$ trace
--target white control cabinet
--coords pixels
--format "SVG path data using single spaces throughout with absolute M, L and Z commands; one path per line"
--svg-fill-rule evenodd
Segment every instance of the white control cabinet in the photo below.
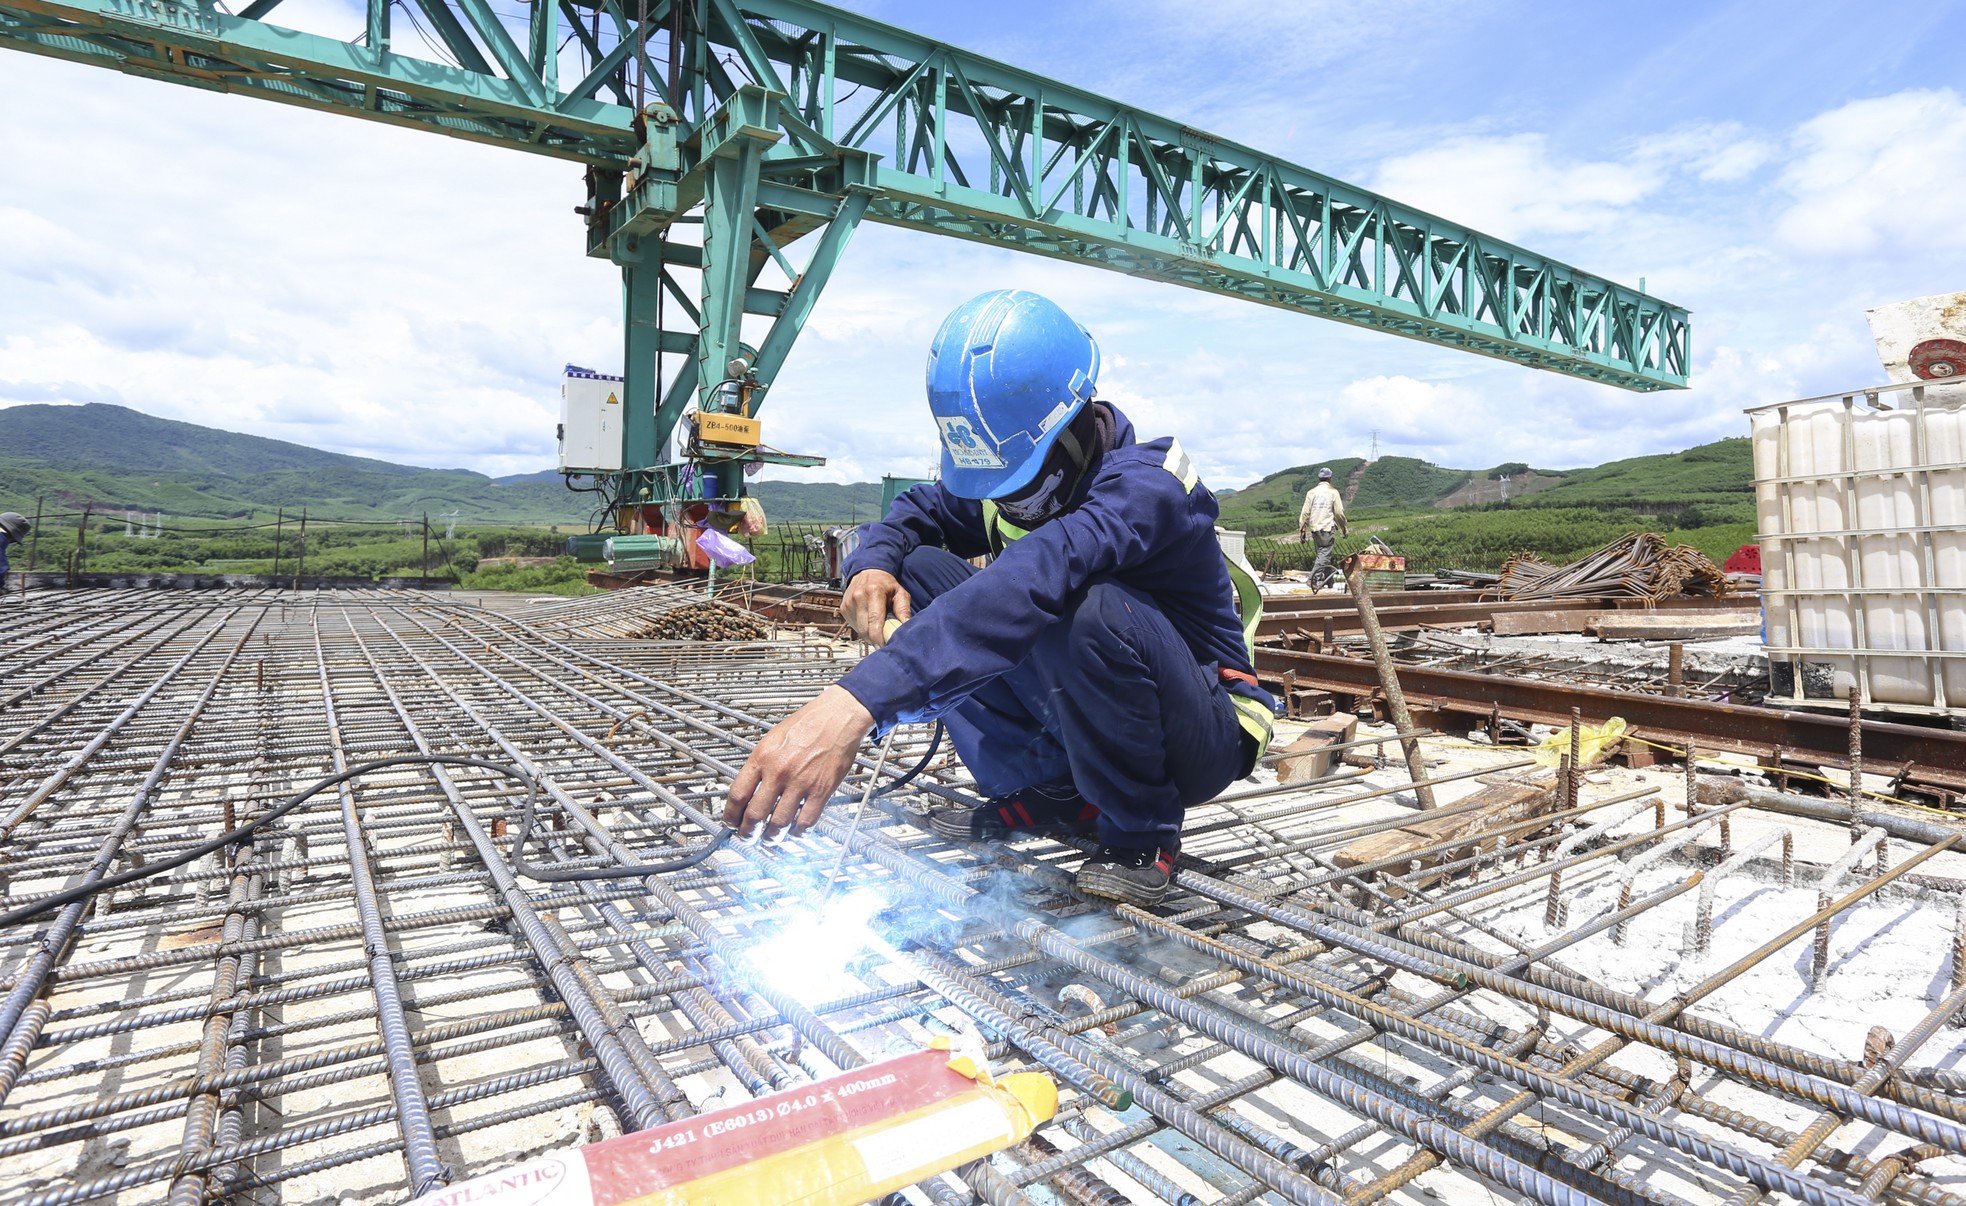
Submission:
M 563 376 L 559 431 L 559 470 L 564 473 L 619 472 L 622 466 L 623 379 L 568 364 Z

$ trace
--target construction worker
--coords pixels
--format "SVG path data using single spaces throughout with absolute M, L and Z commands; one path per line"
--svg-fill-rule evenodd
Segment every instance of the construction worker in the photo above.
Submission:
M 1334 575 L 1332 554 L 1338 534 L 1349 534 L 1342 495 L 1332 484 L 1333 472 L 1328 466 L 1318 469 L 1318 482 L 1306 495 L 1300 514 L 1299 529 L 1300 542 L 1308 535 L 1315 545 L 1316 553 L 1311 573 L 1311 584 L 1314 590 L 1322 589 Z
M 4 585 L 4 577 L 10 570 L 7 549 L 9 545 L 19 545 L 29 533 L 30 525 L 26 518 L 17 512 L 0 512 L 0 585 Z
M 1087 894 L 1152 905 L 1168 892 L 1184 813 L 1251 771 L 1268 742 L 1275 703 L 1253 678 L 1251 641 L 1260 606 L 1253 582 L 1227 562 L 1215 537 L 1216 502 L 1175 440 L 1140 442 L 1126 416 L 1094 395 L 1100 360 L 1095 340 L 1057 305 L 1031 292 L 986 292 L 953 311 L 933 340 L 928 363 L 928 397 L 942 443 L 940 480 L 903 492 L 881 522 L 867 525 L 844 569 L 843 615 L 860 638 L 880 647 L 763 738 L 733 783 L 724 819 L 746 833 L 810 827 L 844 777 L 868 728 L 940 719 L 986 801 L 930 814 L 934 831 L 956 840 L 997 840 L 1021 833 L 1096 836 L 1098 850 L 1077 871 L 1077 886 Z M 995 555 L 980 571 L 967 558 Z

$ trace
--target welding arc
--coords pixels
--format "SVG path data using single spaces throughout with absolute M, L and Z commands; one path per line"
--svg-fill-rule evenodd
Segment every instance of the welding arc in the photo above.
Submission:
M 104 892 L 176 869 L 246 838 L 258 829 L 279 819 L 325 789 L 395 766 L 452 765 L 482 769 L 523 783 L 527 789 L 519 834 L 510 861 L 515 873 L 550 882 L 632 878 L 684 869 L 698 864 L 727 841 L 733 832 L 725 826 L 711 841 L 686 855 L 661 863 L 586 869 L 541 868 L 526 862 L 522 856 L 533 825 L 539 784 L 528 772 L 513 764 L 464 755 L 416 755 L 363 762 L 337 774 L 318 779 L 258 817 L 182 853 L 113 876 L 60 891 L 42 900 L 0 913 L 0 930 Z

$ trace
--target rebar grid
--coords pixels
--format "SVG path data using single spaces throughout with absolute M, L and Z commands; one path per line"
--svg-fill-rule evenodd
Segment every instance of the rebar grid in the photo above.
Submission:
M 848 829 L 841 809 L 801 840 L 730 846 L 693 870 L 639 882 L 551 885 L 515 878 L 507 865 L 520 789 L 468 768 L 391 768 L 316 798 L 223 854 L 0 933 L 0 1180 L 19 1203 L 393 1200 L 533 1153 L 658 1124 L 957 1034 L 979 1037 L 1001 1061 L 1047 1067 L 1067 1088 L 1062 1116 L 1029 1144 L 912 1192 L 937 1201 L 1370 1202 L 1498 1193 L 1540 1202 L 1888 1201 L 1966 1206 L 1966 1077 L 1951 1072 L 1966 995 L 1953 960 L 1956 902 L 1932 886 L 1953 852 L 1725 807 L 1687 809 L 1668 779 L 1649 787 L 1579 785 L 1557 811 L 1360 864 L 1341 848 L 1416 820 L 1404 768 L 1297 785 L 1239 784 L 1191 814 L 1177 894 L 1153 911 L 1077 899 L 1069 884 L 1083 848 L 1037 840 L 971 849 L 935 839 L 919 816 L 969 787 L 947 754 L 912 786 L 876 802 L 847 852 L 850 885 L 880 908 L 822 975 L 790 981 L 757 952 L 810 917 Z M 530 606 L 389 592 L 71 592 L 0 611 L 0 871 L 11 904 L 184 850 L 350 763 L 405 754 L 463 752 L 518 764 L 543 784 L 541 860 L 588 866 L 660 858 L 701 841 L 751 743 L 851 662 L 853 649 L 810 634 L 732 645 L 659 644 L 588 635 L 703 596 L 674 587 Z M 1801 984 L 1799 1003 L 1848 990 L 1846 967 L 1882 929 L 1937 926 L 1891 1007 L 1911 1020 L 1847 1051 L 1749 1017 L 1751 984 Z M 1520 760 L 1500 751 L 1426 773 L 1451 818 L 1481 771 L 1515 775 Z M 923 755 L 927 732 L 903 730 L 884 778 Z

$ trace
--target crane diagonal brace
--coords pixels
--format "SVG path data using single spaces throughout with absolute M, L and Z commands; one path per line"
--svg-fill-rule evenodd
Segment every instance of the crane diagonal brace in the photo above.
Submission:
M 589 250 L 623 265 L 630 316 L 624 387 L 629 419 L 624 429 L 624 465 L 633 470 L 653 467 L 691 398 L 705 399 L 729 378 L 728 363 L 742 350 L 749 363 L 752 412 L 757 411 L 873 196 L 874 156 L 833 146 L 829 153 L 770 156 L 785 141 L 778 112 L 785 94 L 745 84 L 687 131 L 660 103 L 646 109 L 648 140 L 632 161 L 632 172 L 619 202 L 598 207 Z M 701 273 L 701 292 L 689 314 L 696 329 L 656 338 L 654 273 L 676 267 L 696 268 Z M 785 264 L 782 245 L 817 230 L 821 232 L 808 263 L 784 294 L 761 289 L 753 282 L 766 262 Z M 676 383 L 690 383 L 656 398 L 654 357 L 657 351 L 687 350 L 690 362 Z M 772 318 L 770 330 L 754 351 L 741 343 L 741 320 L 746 313 Z M 686 215 L 701 233 L 700 244 L 675 238 Z M 797 140 L 801 148 L 814 145 L 810 136 Z

